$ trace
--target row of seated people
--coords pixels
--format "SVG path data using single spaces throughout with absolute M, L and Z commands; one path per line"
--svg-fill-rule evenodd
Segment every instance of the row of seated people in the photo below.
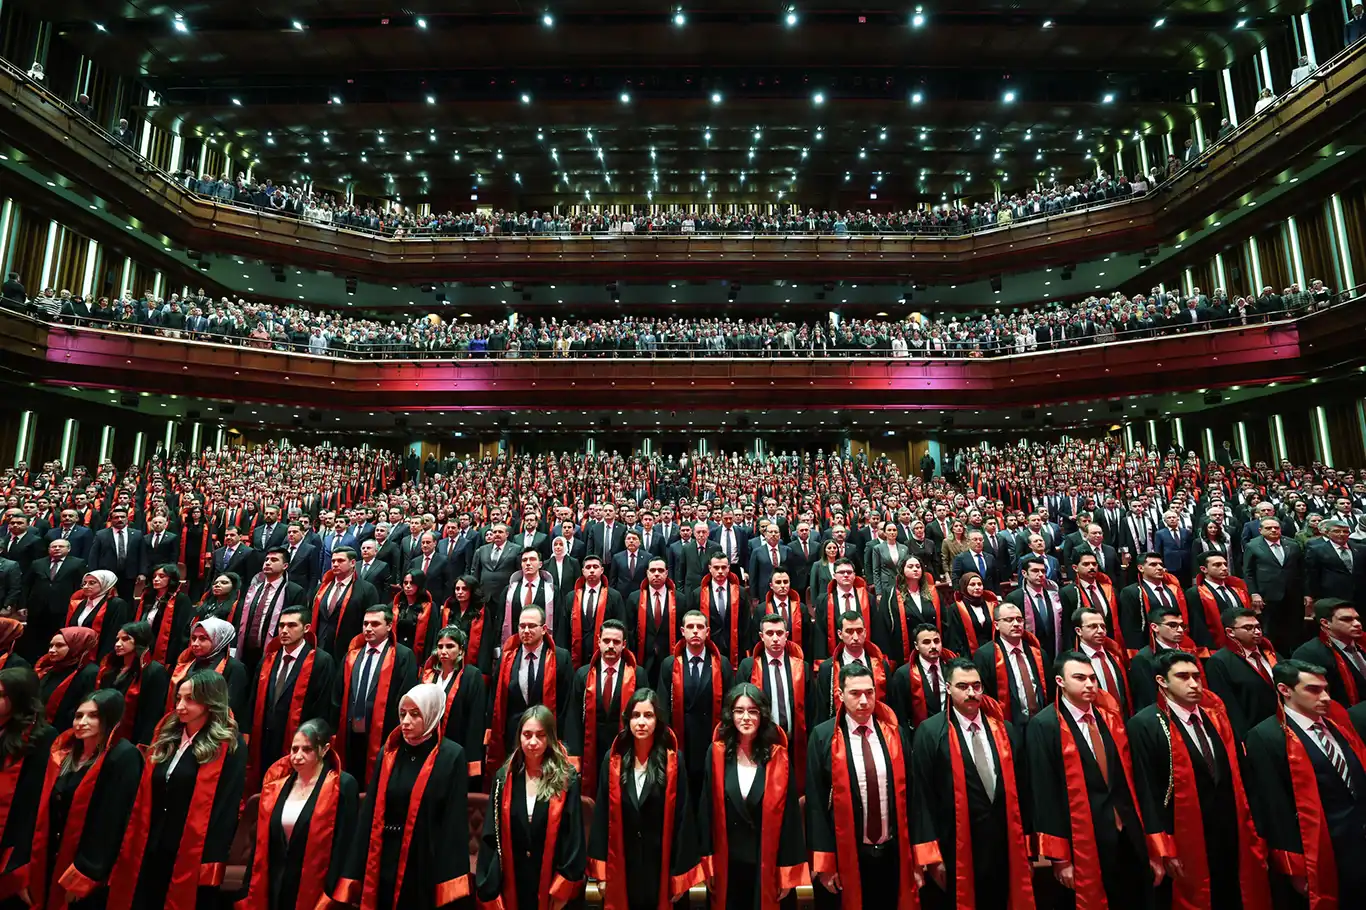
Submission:
M 1195 287 L 1190 295 L 1154 288 L 1150 295 L 1090 297 L 1078 302 L 1017 311 L 928 317 L 917 313 L 903 320 L 846 318 L 837 324 L 769 319 L 623 317 L 610 320 L 564 320 L 544 317 L 488 323 L 451 322 L 426 314 L 401 320 L 349 317 L 298 306 L 212 299 L 200 294 L 163 299 L 152 296 L 88 299 L 49 287 L 26 304 L 26 311 L 52 321 L 158 336 L 216 341 L 256 348 L 350 358 L 397 358 L 701 357 L 866 356 L 892 358 L 973 357 L 1022 354 L 1251 324 L 1295 316 L 1331 305 L 1337 296 L 1317 278 L 1304 290 L 1295 283 L 1278 294 L 1268 286 L 1255 295 L 1229 295 L 1220 287 L 1210 297 Z

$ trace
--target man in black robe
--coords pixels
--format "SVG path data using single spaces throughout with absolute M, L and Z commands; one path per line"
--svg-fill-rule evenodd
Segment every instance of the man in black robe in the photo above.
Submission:
M 267 646 L 252 694 L 252 740 L 255 774 L 259 775 L 290 749 L 284 737 L 293 724 L 330 717 L 336 664 L 330 654 L 315 647 L 311 640 L 308 610 L 300 606 L 287 606 L 280 611 L 275 636 Z M 307 681 L 296 719 L 292 718 L 297 684 L 306 669 Z
M 1276 714 L 1279 700 L 1272 677 L 1274 665 L 1280 660 L 1263 634 L 1260 615 L 1251 609 L 1235 607 L 1222 611 L 1221 620 L 1227 645 L 1210 656 L 1205 666 L 1206 686 L 1223 701 L 1236 736 L 1243 742 L 1250 730 L 1262 721 Z

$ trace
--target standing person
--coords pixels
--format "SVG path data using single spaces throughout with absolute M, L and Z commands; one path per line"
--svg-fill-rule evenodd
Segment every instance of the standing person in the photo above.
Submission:
M 168 910 L 191 910 L 216 906 L 229 850 L 235 834 L 242 799 L 247 755 L 229 704 L 227 683 L 219 673 L 198 670 L 176 685 L 174 710 L 162 721 L 149 748 L 124 840 L 109 885 L 108 910 L 162 907 Z
M 798 646 L 791 640 L 787 623 L 779 613 L 768 613 L 759 620 L 760 638 L 751 655 L 741 662 L 735 677 L 737 682 L 747 682 L 761 689 L 773 707 L 773 721 L 784 733 L 792 747 L 788 751 L 792 779 L 797 790 L 804 791 L 807 735 L 813 725 L 811 715 L 816 696 L 814 678 Z
M 660 683 L 667 717 L 684 760 L 691 798 L 700 800 L 706 751 L 710 745 L 716 725 L 722 721 L 722 699 L 732 683 L 732 667 L 722 656 L 709 635 L 706 616 L 698 610 L 691 610 L 683 615 L 683 638 L 661 666 Z
M 487 700 L 484 677 L 480 669 L 465 660 L 465 651 L 468 639 L 458 626 L 447 626 L 437 633 L 434 651 L 421 671 L 421 682 L 439 685 L 446 694 L 443 728 L 445 737 L 458 743 L 464 752 L 470 778 L 476 781 L 482 776 Z
M 773 720 L 771 703 L 759 687 L 743 681 L 728 691 L 715 740 L 708 748 L 704 762 L 703 791 L 698 802 L 698 839 L 706 870 L 711 910 L 758 910 L 796 907 L 796 887 L 809 881 L 798 788 L 792 780 L 784 736 Z
M 150 573 L 150 582 L 144 590 L 139 606 L 137 619 L 148 624 L 152 632 L 151 659 L 165 665 L 176 658 L 188 644 L 192 608 L 188 596 L 182 591 L 179 571 L 172 564 L 156 566 Z
M 319 647 L 328 651 L 340 662 L 346 655 L 352 641 L 360 632 L 363 617 L 379 600 L 375 587 L 355 576 L 356 552 L 347 546 L 333 550 L 331 557 L 331 567 L 323 576 L 312 598 L 313 617 L 311 623 Z
M 38 661 L 34 669 L 41 682 L 41 696 L 44 702 L 47 720 L 60 731 L 69 729 L 77 706 L 94 690 L 98 674 L 95 651 L 98 636 L 93 630 L 81 627 L 68 627 L 60 630 L 52 637 L 47 654 Z
M 949 613 L 948 628 L 945 633 L 945 642 L 956 654 L 973 655 L 981 645 L 991 640 L 994 627 L 994 612 L 997 602 L 996 596 L 986 589 L 980 576 L 975 572 L 969 571 L 961 577 L 955 597 L 955 606 Z
M 248 792 L 256 792 L 262 774 L 287 753 L 298 729 L 303 722 L 330 717 L 336 666 L 330 655 L 316 647 L 308 623 L 309 615 L 303 606 L 289 606 L 280 611 L 275 633 L 266 646 L 252 692 L 251 731 L 247 785 Z
M 465 633 L 467 641 L 463 654 L 466 663 L 477 667 L 488 677 L 494 670 L 494 648 L 498 645 L 497 632 L 487 621 L 487 610 L 478 584 L 472 575 L 458 576 L 453 585 L 451 597 L 444 604 L 444 612 L 450 624 L 459 628 Z
M 936 887 L 947 897 L 947 906 L 960 910 L 1026 910 L 1034 906 L 1033 878 L 1021 801 L 1017 765 L 1022 752 L 1020 730 L 1003 717 L 997 702 L 986 694 L 978 667 L 965 657 L 949 661 L 944 675 L 950 708 L 925 720 L 915 733 L 912 761 L 913 791 L 918 793 L 911 812 L 917 858 Z
M 534 604 L 519 611 L 515 636 L 505 642 L 494 687 L 489 694 L 490 707 L 486 756 L 486 772 L 490 779 L 503 761 L 517 747 L 515 733 L 524 710 L 536 705 L 546 705 L 557 719 L 563 718 L 568 708 L 573 677 L 568 652 L 554 646 L 547 633 L 544 611 Z
M 0 670 L 0 792 L 9 796 L 0 803 L 0 902 L 7 907 L 23 906 L 16 895 L 24 885 L 23 871 L 31 859 L 34 833 L 51 744 L 59 733 L 47 720 L 39 679 L 33 670 L 25 667 L 8 667 Z
M 574 582 L 572 595 L 564 598 L 555 623 L 555 643 L 567 651 L 573 668 L 585 666 L 592 658 L 604 622 L 608 619 L 626 620 L 623 595 L 607 585 L 603 577 L 603 565 L 598 556 L 590 554 L 582 560 L 582 577 Z
M 902 726 L 913 732 L 931 716 L 940 713 L 947 704 L 945 677 L 948 661 L 954 656 L 943 648 L 940 632 L 935 626 L 925 623 L 912 629 L 913 650 L 909 659 L 893 673 L 887 689 L 887 704 L 893 710 Z
M 93 910 L 104 907 L 106 884 L 122 844 L 122 831 L 136 795 L 143 759 L 137 748 L 118 734 L 125 701 L 117 691 L 104 690 L 91 694 L 78 706 L 71 729 L 61 734 L 52 745 L 41 792 L 28 875 L 29 906 L 43 910 L 57 910 L 64 907 Z
M 1261 613 L 1266 631 L 1278 653 L 1289 654 L 1305 641 L 1305 617 L 1313 602 L 1304 593 L 1304 565 L 1302 549 L 1295 540 L 1283 538 L 1280 522 L 1274 516 L 1260 520 L 1260 537 L 1248 541 L 1243 552 L 1243 576 L 1251 601 L 1251 608 Z
M 909 659 L 914 650 L 913 630 L 923 624 L 931 624 L 943 634 L 943 619 L 933 577 L 927 573 L 919 557 L 911 555 L 904 557 L 897 570 L 895 582 L 881 600 L 880 608 L 873 612 L 871 634 L 872 641 L 893 664 L 899 667 Z
M 983 644 L 972 656 L 989 694 L 997 701 L 1003 716 L 1021 729 L 1047 704 L 1050 695 L 1043 653 L 1033 636 L 1025 630 L 1024 618 L 1020 607 L 1013 603 L 1001 602 L 995 608 L 995 635 L 992 641 Z
M 582 894 L 587 867 L 581 808 L 580 780 L 557 736 L 555 713 L 546 705 L 536 704 L 527 709 L 516 726 L 512 753 L 494 774 L 476 870 L 476 894 L 482 906 L 499 910 L 561 910 Z
M 1263 637 L 1260 616 L 1250 609 L 1240 607 L 1225 610 L 1221 620 L 1227 645 L 1211 655 L 1205 666 L 1207 688 L 1221 699 L 1239 742 L 1244 742 L 1249 731 L 1262 721 L 1276 714 L 1279 702 L 1273 678 L 1273 670 L 1279 659 L 1268 640 Z
M 1026 728 L 1026 758 L 1031 796 L 1031 818 L 1042 858 L 1052 861 L 1054 876 L 1062 887 L 1074 893 L 1077 906 L 1136 910 L 1147 906 L 1152 887 L 1166 873 L 1160 859 L 1149 852 L 1134 790 L 1127 738 L 1122 718 L 1107 695 L 1099 695 L 1095 668 L 1082 652 L 1066 651 L 1057 657 L 1053 669 L 1058 700 L 1040 711 Z
M 1366 903 L 1366 792 L 1366 750 L 1342 705 L 1331 698 L 1324 667 L 1290 658 L 1277 664 L 1272 672 L 1280 700 L 1280 715 L 1267 718 L 1250 731 L 1245 745 L 1251 807 L 1259 831 L 1266 840 L 1271 859 L 1273 894 L 1281 907 L 1307 903 L 1311 907 L 1359 907 Z
M 197 604 L 191 619 L 191 626 L 196 621 L 211 617 L 231 621 L 236 612 L 237 604 L 241 588 L 241 579 L 236 573 L 228 572 L 216 576 Z
M 334 888 L 354 832 L 359 802 L 359 789 L 355 778 L 339 769 L 331 744 L 333 732 L 325 720 L 311 719 L 297 726 L 287 753 L 266 770 L 257 809 L 251 859 L 246 864 L 249 871 L 245 896 L 235 906 L 237 910 L 289 910 L 313 906 Z
M 626 647 L 626 628 L 623 622 L 614 619 L 603 621 L 596 651 L 592 661 L 577 670 L 571 687 L 564 742 L 572 763 L 579 772 L 586 790 L 596 793 L 599 766 L 622 728 L 623 706 L 638 685 L 637 670 L 634 658 Z
M 331 897 L 338 902 L 375 910 L 433 910 L 451 905 L 470 895 L 467 789 L 469 765 L 459 744 L 440 735 L 446 695 L 439 685 L 425 684 L 412 687 L 399 699 L 399 724 L 387 738 L 367 787 L 355 832 Z
M 169 675 L 164 665 L 151 657 L 152 628 L 144 622 L 126 623 L 118 632 L 113 651 L 101 663 L 96 682 L 97 689 L 112 689 L 123 695 L 124 705 L 118 731 L 120 736 L 137 745 L 150 744 L 156 726 L 165 714 Z
M 433 651 L 437 631 L 446 625 L 448 618 L 442 605 L 434 604 L 432 595 L 426 588 L 426 579 L 420 571 L 414 570 L 403 574 L 398 591 L 393 598 L 391 608 L 395 618 L 395 632 L 398 641 L 412 650 L 418 663 L 422 664 Z
M 1269 910 L 1266 849 L 1253 824 L 1240 766 L 1242 750 L 1220 699 L 1203 687 L 1202 668 L 1197 658 L 1183 651 L 1168 651 L 1158 657 L 1155 668 L 1160 695 L 1157 703 L 1140 711 L 1127 723 L 1133 758 L 1135 786 L 1150 840 L 1156 837 L 1168 875 L 1170 895 L 1161 895 L 1162 903 L 1202 910 Z
M 131 619 L 127 601 L 116 594 L 118 578 L 112 571 L 97 570 L 85 573 L 80 590 L 71 598 L 66 620 L 67 626 L 79 626 L 92 629 L 98 638 L 96 659 L 101 658 L 112 650 L 114 638 L 119 628 Z
M 384 607 L 372 606 L 363 614 L 360 634 L 352 641 L 335 679 L 332 716 L 338 717 L 345 732 L 340 739 L 339 759 L 343 769 L 349 769 L 358 780 L 369 780 L 388 736 L 398 725 L 401 718 L 401 697 L 416 684 L 418 669 L 412 651 L 392 639 L 393 615 Z
M 588 870 L 603 886 L 604 906 L 610 910 L 659 910 L 684 897 L 692 886 L 704 880 L 686 785 L 673 736 L 663 718 L 661 701 L 652 689 L 637 688 L 626 701 L 622 714 L 623 729 L 610 746 L 600 769 L 595 810 L 587 848 Z
M 881 895 L 896 895 L 895 910 L 915 910 L 923 880 L 913 861 L 913 833 L 909 818 L 912 750 L 908 734 L 888 707 L 880 703 L 871 671 L 862 664 L 850 663 L 841 668 L 839 681 L 840 701 L 834 717 L 814 728 L 808 748 L 806 788 L 807 827 L 817 908 L 861 908 Z
M 1366 699 L 1366 654 L 1361 647 L 1363 629 L 1359 610 L 1351 603 L 1335 598 L 1322 598 L 1314 604 L 1314 616 L 1319 629 L 1319 636 L 1296 649 L 1293 655 L 1296 659 L 1324 667 L 1332 699 L 1349 708 Z
M 676 584 L 669 576 L 659 557 L 650 559 L 646 572 L 646 581 L 636 599 L 634 616 L 626 615 L 627 627 L 634 627 L 628 639 L 643 683 L 648 686 L 658 686 L 660 667 L 677 646 L 681 623 Z M 593 558 L 585 557 L 585 564 Z
M 189 645 L 180 655 L 170 675 L 169 710 L 174 710 L 174 702 L 178 695 L 180 683 L 194 673 L 202 671 L 212 671 L 222 675 L 229 690 L 229 703 L 235 717 L 247 717 L 247 703 L 250 691 L 250 680 L 244 667 L 230 653 L 237 632 L 230 622 L 210 617 L 194 623 L 191 628 Z
M 0 670 L 9 667 L 31 667 L 28 661 L 14 651 L 16 645 L 24 633 L 24 624 L 18 620 L 8 616 L 0 616 Z

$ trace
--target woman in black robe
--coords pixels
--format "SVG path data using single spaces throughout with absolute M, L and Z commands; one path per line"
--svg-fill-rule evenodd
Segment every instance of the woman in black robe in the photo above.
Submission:
M 790 781 L 785 737 L 773 720 L 770 701 L 760 688 L 748 682 L 734 686 L 725 698 L 717 739 L 709 748 L 703 773 L 703 791 L 698 802 L 698 837 L 704 867 L 708 869 L 708 891 L 712 910 L 768 910 L 773 907 L 796 908 L 796 886 L 808 881 L 804 832 L 797 789 Z
M 70 728 L 77 707 L 95 688 L 98 670 L 95 658 L 99 635 L 94 629 L 69 625 L 52 636 L 47 654 L 39 659 L 34 669 L 41 682 L 41 696 L 45 705 L 47 719 L 59 732 Z
M 445 692 L 439 685 L 420 684 L 399 699 L 399 727 L 390 733 L 378 760 L 360 811 L 356 833 L 332 895 L 338 902 L 384 910 L 433 910 L 437 908 L 470 906 L 467 797 L 468 767 L 461 746 L 439 734 L 445 706 Z
M 444 736 L 462 745 L 472 781 L 481 777 L 484 757 L 483 737 L 486 727 L 487 695 L 483 676 L 479 668 L 465 662 L 464 657 L 467 640 L 464 632 L 456 626 L 448 626 L 437 632 L 434 650 L 421 671 L 421 682 L 439 684 L 446 693 L 446 704 L 443 724 Z
M 0 800 L 0 910 L 23 910 L 29 906 L 19 895 L 25 882 L 22 872 L 30 859 L 38 807 L 51 744 L 58 733 L 47 720 L 39 677 L 27 667 L 8 667 L 0 670 L 0 792 L 12 796 L 7 800 Z
M 554 713 L 545 705 L 535 705 L 524 712 L 516 728 L 516 747 L 494 776 L 476 872 L 476 894 L 486 910 L 562 910 L 569 905 L 577 906 L 585 883 L 586 861 L 581 808 L 580 779 L 556 733 Z
M 687 789 L 687 780 L 671 729 L 664 720 L 659 698 L 652 689 L 635 689 L 623 709 L 623 728 L 603 760 L 588 847 L 588 866 L 594 878 L 602 883 L 606 903 L 634 910 L 656 910 L 684 897 L 692 886 L 703 880 Z
M 973 655 L 981 645 L 991 641 L 994 635 L 994 610 L 997 602 L 994 594 L 985 588 L 982 577 L 977 572 L 965 572 L 961 577 L 953 608 L 949 609 L 945 642 L 958 655 Z
M 161 663 L 152 659 L 150 645 L 153 635 L 151 627 L 145 622 L 126 623 L 118 632 L 113 652 L 101 662 L 96 683 L 97 689 L 116 689 L 126 699 L 119 729 L 120 735 L 138 746 L 150 743 L 156 727 L 164 716 L 170 675 Z
M 143 756 L 134 745 L 121 738 L 118 731 L 124 708 L 124 698 L 118 691 L 106 690 L 93 693 L 77 707 L 71 730 L 61 733 L 51 748 L 41 794 L 29 872 L 29 893 L 32 907 L 51 910 L 69 907 L 79 910 L 97 910 L 104 907 L 107 881 L 121 846 L 124 826 L 136 795 Z
M 137 619 L 148 624 L 152 630 L 151 652 L 152 659 L 164 665 L 175 660 L 188 644 L 191 616 L 193 609 L 188 596 L 183 591 L 179 572 L 175 565 L 165 564 L 156 567 L 151 573 L 148 584 L 140 601 Z
M 178 530 L 180 541 L 180 554 L 179 563 L 184 566 L 185 572 L 184 580 L 188 587 L 188 597 L 193 601 L 198 599 L 203 591 L 207 574 L 205 563 L 206 557 L 211 555 L 211 536 L 202 505 L 195 503 L 184 516 L 182 525 Z
M 238 820 L 244 786 L 247 752 L 229 707 L 227 683 L 219 673 L 200 670 L 176 685 L 174 710 L 163 719 L 146 754 L 146 760 L 120 854 L 109 882 L 108 910 L 211 910 L 219 905 L 219 891 Z
M 460 628 L 466 634 L 465 662 L 477 666 L 487 679 L 494 671 L 494 649 L 502 644 L 498 639 L 498 630 L 486 620 L 486 610 L 485 599 L 478 584 L 472 575 L 465 575 L 457 578 L 453 585 L 452 592 L 445 605 L 446 623 Z
M 436 633 L 445 625 L 444 609 L 433 604 L 431 594 L 425 589 L 426 577 L 419 569 L 404 574 L 401 580 L 400 589 L 391 603 L 394 616 L 394 634 L 397 641 L 412 649 L 420 666 L 431 654 L 435 644 Z
M 229 705 L 235 717 L 250 719 L 247 703 L 251 681 L 245 666 L 231 654 L 231 648 L 236 636 L 236 630 L 228 621 L 215 617 L 194 621 L 191 627 L 189 645 L 180 654 L 170 673 L 171 694 L 173 698 L 181 681 L 198 672 L 211 671 L 223 676 L 229 691 Z M 175 705 L 167 705 L 169 711 Z
M 924 563 L 916 555 L 907 555 L 900 563 L 896 582 L 883 599 L 879 609 L 873 612 L 871 635 L 873 642 L 896 667 L 907 661 L 906 644 L 914 645 L 909 634 L 920 624 L 932 624 L 943 633 L 937 594 L 932 576 L 926 571 Z
M 325 721 L 315 719 L 302 722 L 294 735 L 288 754 L 274 763 L 265 774 L 258 807 L 246 895 L 236 906 L 237 910 L 291 910 L 312 907 L 335 886 L 354 834 L 359 802 L 358 784 L 352 775 L 338 770 L 338 762 L 330 747 L 332 731 Z
M 191 625 L 203 619 L 212 617 L 222 619 L 230 622 L 237 606 L 238 597 L 241 590 L 241 579 L 236 573 L 228 572 L 215 577 L 211 586 L 196 605 L 191 618 Z

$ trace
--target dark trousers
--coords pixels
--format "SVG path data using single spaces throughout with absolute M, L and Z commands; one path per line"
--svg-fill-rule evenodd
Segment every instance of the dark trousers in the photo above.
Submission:
M 859 867 L 858 871 L 863 898 L 863 907 L 867 910 L 883 910 L 896 902 L 894 896 L 900 892 L 899 869 L 895 840 L 890 840 L 876 848 L 865 845 L 859 846 Z M 813 881 L 813 893 L 817 910 L 860 910 L 843 904 L 841 893 L 832 894 L 824 889 L 818 881 Z M 848 871 L 841 871 L 841 878 L 847 880 Z
M 1266 634 L 1279 654 L 1290 654 L 1306 641 L 1304 613 L 1302 602 L 1291 599 L 1280 601 L 1266 600 L 1262 615 L 1263 626 Z

